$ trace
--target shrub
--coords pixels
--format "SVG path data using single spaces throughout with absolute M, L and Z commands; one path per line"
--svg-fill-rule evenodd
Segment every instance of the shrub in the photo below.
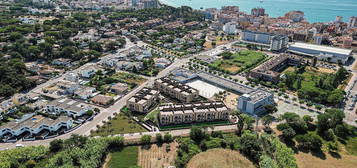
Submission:
M 158 144 L 159 142 L 159 144 L 163 142 L 163 138 L 161 134 L 162 133 L 157 133 L 156 136 L 156 140 Z
M 171 142 L 172 142 L 173 139 L 171 134 L 169 133 L 165 133 L 164 138 L 164 142 L 168 142 L 166 143 Z
M 141 143 L 145 145 L 152 143 L 151 142 L 151 138 L 153 138 L 149 135 L 143 135 L 140 140 Z
M 299 135 L 295 137 L 296 141 L 299 143 L 299 147 L 304 148 L 302 149 L 315 150 L 320 150 L 322 146 L 322 141 L 321 137 L 317 135 L 314 133 L 310 133 L 303 135 Z
M 50 142 L 50 148 L 49 146 L 50 151 L 54 153 L 59 151 L 63 149 L 64 144 L 62 143 L 64 143 L 62 139 L 56 139 Z

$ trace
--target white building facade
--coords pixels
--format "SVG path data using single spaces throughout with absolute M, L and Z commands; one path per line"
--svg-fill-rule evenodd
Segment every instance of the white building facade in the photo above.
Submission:
M 291 44 L 288 48 L 288 51 L 292 53 L 314 57 L 316 57 L 320 60 L 336 63 L 340 63 L 345 64 L 351 56 L 352 54 L 352 50 L 339 48 L 313 44 L 301 43 L 293 43 L 295 44 Z
M 248 94 L 244 94 L 238 98 L 238 109 L 242 112 L 247 113 L 253 115 L 263 113 L 265 110 L 264 106 L 274 104 L 274 99 L 273 94 L 270 93 L 265 91 L 260 90 L 256 90 Z

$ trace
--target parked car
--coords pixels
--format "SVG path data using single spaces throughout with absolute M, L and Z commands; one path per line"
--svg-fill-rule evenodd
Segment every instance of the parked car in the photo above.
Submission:
M 21 148 L 26 146 L 22 144 L 16 144 L 16 148 Z

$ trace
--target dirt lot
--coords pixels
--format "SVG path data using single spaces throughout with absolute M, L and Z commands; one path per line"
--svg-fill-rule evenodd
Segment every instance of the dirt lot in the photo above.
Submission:
M 238 101 L 237 103 L 237 101 L 239 97 L 239 95 L 229 92 L 227 93 L 229 94 L 225 97 L 224 102 L 227 106 L 228 108 L 235 109 L 237 106 Z
M 213 43 L 210 41 L 206 41 L 203 46 L 206 48 L 204 49 L 210 49 L 214 47 L 211 45 Z M 225 40 L 219 41 L 221 40 L 216 40 L 218 41 L 214 41 L 216 42 L 216 46 L 226 44 L 230 42 L 230 41 Z
M 335 73 L 336 71 L 332 69 L 319 67 L 315 68 L 308 66 L 310 67 L 306 67 L 306 69 L 311 71 L 323 73 Z
M 298 165 L 299 168 L 356 168 L 357 166 L 357 156 L 349 155 L 341 153 L 340 157 L 334 157 L 327 153 L 322 157 L 318 157 L 311 155 L 313 154 L 300 152 L 299 153 L 295 155 Z
M 255 168 L 255 166 L 247 159 L 243 156 L 237 151 L 230 150 L 226 149 L 212 149 L 194 156 L 189 162 L 187 166 L 187 168 Z
M 175 142 L 168 144 L 164 144 L 161 146 L 159 146 L 155 144 L 151 145 L 150 149 L 139 148 L 138 165 L 142 167 L 143 168 L 165 168 L 171 165 L 174 165 L 174 161 L 176 157 L 176 152 L 178 144 Z M 166 152 L 166 146 L 170 144 L 170 151 Z

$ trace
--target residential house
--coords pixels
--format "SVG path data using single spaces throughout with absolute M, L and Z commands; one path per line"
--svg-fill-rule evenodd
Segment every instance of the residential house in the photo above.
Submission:
M 70 67 L 72 65 L 71 62 L 72 60 L 71 59 L 59 58 L 52 61 L 52 63 L 53 65 L 62 66 Z
M 129 88 L 127 84 L 125 83 L 119 83 L 112 85 L 110 89 L 111 91 L 112 92 L 119 95 L 124 94 L 126 94 L 128 92 Z
M 80 75 L 85 78 L 91 78 L 94 74 L 95 76 L 95 74 L 97 71 L 97 69 L 92 67 L 88 67 L 88 68 L 83 69 L 80 71 Z
M 91 97 L 91 102 L 96 103 L 94 104 L 104 105 L 108 105 L 114 102 L 114 101 L 113 97 L 109 96 L 101 95 L 103 94 L 99 94 L 97 95 L 92 98 Z
M 87 100 L 92 97 L 95 96 L 96 90 L 96 89 L 92 87 L 88 87 L 82 86 L 74 92 L 74 96 L 75 96 L 83 100 Z
M 159 68 L 165 68 L 171 64 L 171 61 L 166 58 L 159 58 L 155 60 L 155 66 Z

